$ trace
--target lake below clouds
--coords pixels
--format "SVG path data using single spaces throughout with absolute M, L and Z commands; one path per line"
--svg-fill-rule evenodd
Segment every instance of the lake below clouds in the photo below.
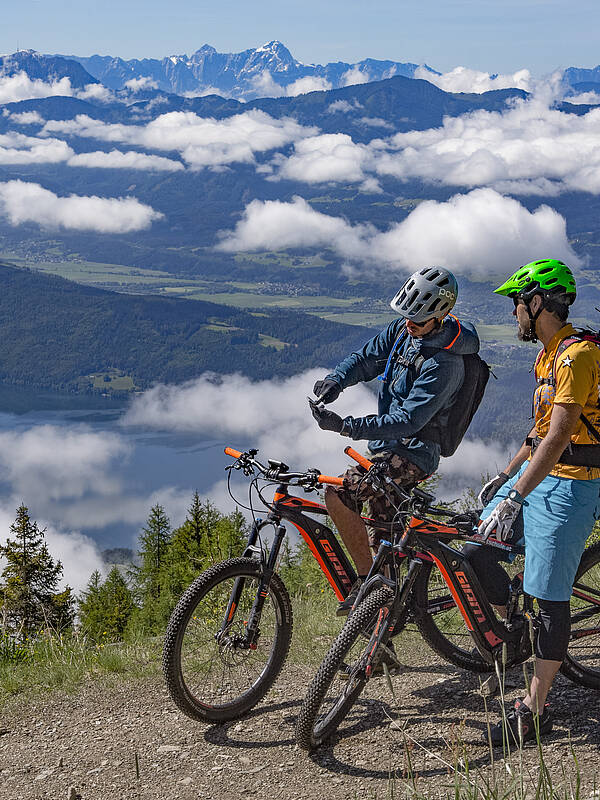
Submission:
M 28 392 L 0 387 L 0 504 L 5 520 L 22 500 L 30 509 L 32 518 L 65 532 L 78 531 L 92 538 L 100 548 L 120 546 L 133 547 L 152 505 L 158 501 L 164 505 L 173 525 L 181 524 L 195 489 L 203 497 L 210 488 L 225 478 L 224 466 L 231 461 L 223 454 L 223 446 L 241 444 L 187 433 L 175 433 L 123 426 L 120 422 L 126 407 L 105 398 L 57 395 Z

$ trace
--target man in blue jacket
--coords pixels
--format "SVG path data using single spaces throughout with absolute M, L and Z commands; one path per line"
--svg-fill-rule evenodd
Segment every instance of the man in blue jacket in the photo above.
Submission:
M 314 386 L 314 393 L 323 404 L 333 403 L 342 391 L 353 385 L 379 377 L 378 414 L 355 418 L 350 416 L 343 418 L 321 405 L 312 404 L 313 415 L 322 429 L 336 432 L 356 440 L 368 440 L 369 457 L 373 460 L 386 460 L 391 477 L 402 485 L 414 485 L 433 473 L 438 467 L 440 456 L 439 438 L 431 434 L 434 428 L 441 429 L 446 421 L 448 411 L 456 400 L 464 379 L 464 361 L 460 356 L 479 351 L 479 339 L 473 326 L 459 323 L 455 317 L 448 315 L 457 300 L 458 286 L 453 274 L 442 267 L 427 267 L 411 275 L 391 302 L 391 307 L 401 316 L 389 324 L 386 329 L 344 360 L 328 375 Z M 367 529 L 360 515 L 364 503 L 368 517 L 390 522 L 396 512 L 384 498 L 363 481 L 365 471 L 357 465 L 348 469 L 344 476 L 344 487 L 326 487 L 325 501 L 330 514 L 355 563 L 359 578 L 350 594 L 338 607 L 338 615 L 348 614 L 372 562 L 371 550 L 378 548 L 380 536 L 373 528 Z

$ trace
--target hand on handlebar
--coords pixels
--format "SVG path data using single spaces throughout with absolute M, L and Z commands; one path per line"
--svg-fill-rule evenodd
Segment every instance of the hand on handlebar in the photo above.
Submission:
M 338 382 L 330 378 L 326 378 L 318 381 L 314 384 L 313 391 L 318 403 L 321 402 L 327 404 L 334 402 L 339 396 L 342 390 Z
M 505 498 L 494 509 L 488 518 L 481 522 L 478 528 L 478 532 L 486 539 L 495 531 L 495 538 L 506 542 L 510 537 L 514 523 L 522 509 L 522 504 L 515 499 Z

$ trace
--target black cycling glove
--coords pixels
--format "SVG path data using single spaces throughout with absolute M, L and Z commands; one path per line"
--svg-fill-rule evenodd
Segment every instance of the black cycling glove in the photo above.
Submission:
M 338 433 L 341 433 L 343 426 L 343 419 L 337 414 L 322 407 L 315 404 L 311 404 L 311 408 L 312 414 L 321 429 Z
M 338 382 L 330 378 L 326 378 L 316 382 L 313 388 L 313 392 L 320 402 L 327 404 L 334 402 L 339 396 L 342 390 Z

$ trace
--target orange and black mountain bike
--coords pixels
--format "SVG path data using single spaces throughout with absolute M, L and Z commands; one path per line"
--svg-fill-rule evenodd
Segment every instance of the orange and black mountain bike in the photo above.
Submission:
M 256 449 L 243 453 L 226 447 L 225 452 L 237 460 L 228 469 L 241 470 L 251 481 L 268 513 L 264 519 L 255 519 L 242 555 L 214 565 L 198 576 L 185 592 L 174 610 L 167 628 L 163 656 L 163 668 L 169 693 L 178 707 L 193 719 L 210 722 L 231 720 L 247 712 L 265 696 L 281 670 L 288 653 L 292 632 L 292 608 L 288 591 L 275 569 L 286 534 L 284 523 L 291 523 L 303 537 L 339 600 L 347 596 L 356 579 L 356 573 L 338 539 L 326 524 L 327 508 L 319 502 L 289 493 L 289 487 L 297 487 L 310 494 L 323 484 L 341 485 L 341 478 L 322 475 L 317 469 L 291 473 L 287 464 L 269 459 L 266 465 L 256 459 Z M 448 611 L 454 607 L 452 597 L 438 597 L 434 573 L 422 576 L 424 590 L 430 597 L 429 627 L 432 636 L 449 658 L 460 666 L 477 670 L 486 669 L 487 665 L 463 649 L 461 637 L 455 635 L 451 617 L 447 631 Z M 391 537 L 391 524 L 368 521 Z M 275 485 L 272 501 L 264 497 L 264 487 Z M 359 461 L 362 457 L 349 447 L 344 451 Z M 406 617 L 396 627 L 396 633 L 401 630 Z
M 186 590 L 173 612 L 167 628 L 163 654 L 163 668 L 169 693 L 178 707 L 193 719 L 210 722 L 234 719 L 247 712 L 265 696 L 278 675 L 287 657 L 292 633 L 292 608 L 288 591 L 275 569 L 286 532 L 283 522 L 289 522 L 301 533 L 339 600 L 346 598 L 356 578 L 355 571 L 336 537 L 323 521 L 328 512 L 325 506 L 308 498 L 289 495 L 288 488 L 295 485 L 309 494 L 324 484 L 341 485 L 341 478 L 323 475 L 316 469 L 292 473 L 284 462 L 269 459 L 266 465 L 257 460 L 257 449 L 243 453 L 227 447 L 224 452 L 237 460 L 228 469 L 240 470 L 249 477 L 268 513 L 265 519 L 255 518 L 242 556 L 224 561 L 203 572 Z M 258 485 L 259 479 L 263 485 L 276 485 L 272 501 L 267 501 Z
M 534 651 L 538 622 L 533 599 L 522 590 L 522 573 L 512 579 L 506 624 L 496 616 L 467 557 L 452 543 L 469 541 L 500 548 L 509 553 L 522 554 L 525 549 L 490 538 L 484 540 L 477 532 L 478 511 L 459 514 L 434 506 L 435 498 L 418 488 L 406 492 L 386 475 L 385 467 L 351 453 L 366 470 L 365 478 L 375 490 L 384 492 L 397 510 L 395 532 L 382 542 L 369 574 L 362 586 L 347 622 L 328 652 L 311 683 L 297 719 L 297 740 L 301 747 L 312 750 L 333 734 L 354 705 L 378 666 L 392 656 L 388 646 L 392 637 L 412 618 L 423 637 L 438 654 L 455 664 L 476 671 L 492 671 L 498 661 L 505 667 L 524 662 Z M 571 597 L 571 632 L 568 651 L 560 670 L 572 680 L 586 687 L 600 689 L 600 542 L 586 548 L 581 559 Z

